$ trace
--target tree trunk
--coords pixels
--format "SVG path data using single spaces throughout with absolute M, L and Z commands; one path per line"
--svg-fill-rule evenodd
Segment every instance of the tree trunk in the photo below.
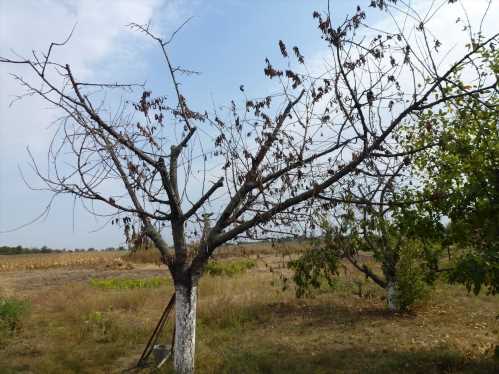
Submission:
M 193 285 L 175 285 L 176 294 L 175 323 L 174 367 L 177 374 L 190 374 L 194 373 L 195 341 L 196 314 L 197 296 L 197 286 Z
M 386 287 L 386 296 L 388 308 L 390 311 L 395 312 L 399 310 L 399 307 L 397 299 L 397 285 L 396 281 L 392 280 L 391 279 L 388 283 Z

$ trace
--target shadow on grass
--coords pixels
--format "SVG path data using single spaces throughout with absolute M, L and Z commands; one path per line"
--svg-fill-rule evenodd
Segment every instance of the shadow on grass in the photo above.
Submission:
M 332 302 L 323 302 L 315 304 L 300 303 L 294 302 L 255 303 L 250 305 L 240 305 L 226 306 L 223 312 L 206 314 L 200 313 L 200 319 L 207 325 L 214 328 L 224 328 L 231 324 L 227 323 L 227 320 L 235 320 L 242 325 L 232 327 L 244 327 L 246 329 L 260 329 L 267 324 L 272 324 L 277 322 L 280 325 L 285 324 L 289 320 L 299 320 L 302 327 L 307 328 L 329 326 L 333 325 L 350 327 L 365 321 L 369 322 L 387 320 L 413 319 L 416 317 L 411 314 L 394 314 L 381 305 L 380 306 L 370 305 L 362 308 L 343 305 Z
M 339 304 L 333 301 L 323 301 L 317 304 L 309 304 L 306 300 L 301 303 L 294 302 L 283 302 L 261 305 L 260 308 L 265 308 L 268 313 L 280 318 L 286 318 L 287 316 L 296 317 L 307 317 L 312 321 L 326 321 L 329 323 L 343 323 L 348 322 L 353 323 L 368 319 L 371 321 L 376 320 L 383 320 L 400 318 L 409 319 L 415 316 L 408 314 L 394 314 L 386 309 L 383 305 L 376 306 L 374 305 L 368 305 L 362 308 Z
M 465 373 L 473 374 L 498 373 L 499 365 L 492 360 L 475 361 L 467 359 L 455 352 L 441 350 L 406 352 L 376 351 L 364 351 L 357 348 L 339 349 L 331 349 L 325 346 L 322 351 L 314 354 L 276 345 L 262 343 L 246 351 L 243 346 L 225 353 L 220 373 L 312 373 L 316 374 L 325 373 L 420 373 L 424 374 Z
M 206 373 L 355 373 L 420 373 L 424 374 L 477 373 L 499 373 L 499 362 L 492 359 L 471 359 L 459 352 L 443 347 L 434 348 L 430 350 L 418 350 L 383 348 L 383 341 L 375 341 L 367 339 L 345 342 L 343 338 L 350 334 L 363 335 L 363 331 L 355 331 L 355 325 L 365 322 L 382 321 L 411 320 L 417 317 L 410 314 L 393 314 L 387 311 L 383 305 L 372 305 L 362 308 L 324 301 L 320 303 L 274 302 L 235 307 L 229 314 L 239 317 L 234 325 L 225 324 L 226 312 L 205 325 L 210 331 L 225 331 L 226 335 L 217 337 L 207 345 L 211 347 L 206 354 L 198 357 L 199 372 Z M 322 339 L 330 333 L 332 338 L 337 334 L 338 339 L 324 339 L 323 343 L 317 344 L 317 339 Z M 379 339 L 392 339 L 394 336 L 380 336 Z M 390 328 L 397 335 L 390 322 L 384 328 Z M 305 335 L 301 346 L 296 344 L 301 340 L 301 334 Z M 209 361 L 216 365 L 210 366 Z

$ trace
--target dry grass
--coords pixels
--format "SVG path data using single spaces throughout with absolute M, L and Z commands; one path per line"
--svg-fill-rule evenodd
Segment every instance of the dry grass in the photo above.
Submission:
M 386 312 L 382 292 L 373 285 L 365 282 L 348 269 L 343 272 L 333 292 L 316 291 L 311 299 L 295 299 L 293 287 L 282 292 L 282 266 L 285 261 L 282 257 L 269 255 L 247 255 L 257 261 L 257 266 L 233 277 L 207 276 L 202 279 L 199 289 L 199 309 L 197 351 L 198 373 L 491 373 L 498 369 L 492 357 L 499 330 L 499 322 L 495 319 L 499 305 L 497 297 L 483 295 L 476 297 L 468 295 L 462 288 L 439 285 L 429 301 L 411 314 L 392 315 Z M 37 373 L 105 373 L 118 372 L 134 364 L 172 291 L 171 282 L 155 288 L 119 289 L 94 289 L 86 278 L 82 279 L 79 270 L 68 268 L 51 268 L 44 271 L 45 277 L 59 279 L 64 272 L 69 280 L 74 273 L 74 280 L 58 285 L 45 281 L 50 287 L 29 287 L 25 283 L 40 284 L 40 274 L 32 271 L 33 278 L 23 277 L 23 285 L 10 282 L 2 283 L 2 277 L 10 273 L 0 274 L 0 284 L 9 284 L 5 292 L 31 302 L 31 312 L 23 321 L 23 328 L 0 349 L 0 373 L 32 372 Z M 88 270 L 95 277 L 152 277 L 158 275 L 158 267 L 149 265 L 136 265 L 132 270 Z M 162 340 L 169 342 L 170 324 Z
M 214 258 L 219 259 L 243 257 L 256 256 L 273 255 L 278 252 L 281 255 L 290 255 L 303 252 L 305 250 L 309 247 L 309 243 L 305 242 L 289 242 L 275 243 L 272 245 L 264 242 L 260 243 L 231 244 L 224 245 L 215 250 Z M 153 247 L 142 250 L 134 251 L 126 254 L 123 258 L 127 261 L 134 263 L 144 263 L 161 264 L 161 260 L 159 252 Z
M 79 252 L 75 253 L 68 252 L 64 253 L 47 253 L 33 254 L 11 255 L 0 255 L 0 272 L 5 271 L 18 271 L 57 268 L 78 267 L 86 267 L 104 265 L 118 264 L 123 254 L 119 252 Z
M 159 265 L 161 264 L 161 259 L 159 251 L 153 248 L 148 248 L 150 249 L 128 252 L 123 258 L 124 260 L 131 263 L 144 264 L 149 263 Z
M 296 241 L 292 242 L 276 242 L 272 244 L 265 242 L 243 243 L 235 245 L 236 244 L 230 244 L 222 246 L 215 251 L 215 259 L 220 259 L 234 257 L 263 256 L 261 255 L 274 255 L 277 253 L 280 255 L 290 255 L 302 252 L 309 248 L 310 244 L 305 241 Z

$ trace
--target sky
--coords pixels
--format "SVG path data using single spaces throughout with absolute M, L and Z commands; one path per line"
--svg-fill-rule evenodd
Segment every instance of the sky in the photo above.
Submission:
M 248 96 L 265 96 L 271 88 L 263 74 L 264 61 L 267 56 L 271 61 L 279 61 L 278 41 L 282 39 L 288 46 L 297 45 L 305 57 L 320 62 L 326 56 L 325 45 L 321 39 L 312 15 L 314 10 L 325 10 L 328 1 L 284 0 L 183 0 L 36 0 L 0 0 L 0 57 L 29 56 L 32 50 L 46 51 L 51 41 L 63 41 L 75 26 L 70 42 L 56 51 L 57 60 L 70 64 L 75 72 L 83 79 L 113 82 L 145 82 L 154 92 L 161 93 L 168 83 L 167 74 L 158 48 L 149 39 L 126 26 L 132 22 L 144 24 L 150 21 L 155 33 L 167 37 L 189 17 L 193 17 L 177 35 L 168 49 L 174 64 L 202 73 L 183 81 L 183 88 L 196 108 L 210 108 L 225 104 L 240 94 L 239 87 L 243 85 Z M 65 196 L 56 199 L 47 218 L 13 231 L 41 214 L 52 196 L 49 192 L 29 190 L 22 176 L 35 186 L 38 182 L 29 166 L 28 148 L 42 165 L 58 113 L 35 97 L 25 97 L 21 100 L 13 100 L 24 92 L 10 74 L 20 74 L 29 77 L 29 73 L 18 66 L 0 64 L 0 245 L 21 245 L 29 247 L 78 248 L 120 246 L 124 240 L 121 230 L 113 226 L 102 227 L 103 221 L 95 218 L 80 207 L 74 207 L 72 198 Z M 455 52 L 461 34 L 448 32 L 455 24 L 456 14 L 461 8 L 446 12 L 435 23 L 435 29 Z M 357 4 L 365 6 L 371 1 L 363 0 L 331 1 L 333 15 L 339 20 L 354 12 Z M 479 23 L 488 0 L 462 0 L 472 23 Z M 373 11 L 368 14 L 368 20 L 380 26 L 387 21 L 382 13 Z M 487 22 L 497 31 L 499 21 L 488 18 Z M 417 0 L 417 7 L 425 7 L 431 0 Z M 497 8 L 497 0 L 492 0 L 493 7 Z

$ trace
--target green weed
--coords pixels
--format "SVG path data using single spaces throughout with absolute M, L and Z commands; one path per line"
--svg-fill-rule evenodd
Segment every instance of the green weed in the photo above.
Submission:
M 256 261 L 247 259 L 249 260 L 229 261 L 219 262 L 215 261 L 211 261 L 206 265 L 205 270 L 206 273 L 213 276 L 227 276 L 231 277 L 237 274 L 244 273 L 245 271 L 255 267 L 256 265 Z
M 0 341 L 12 335 L 21 328 L 22 319 L 28 311 L 30 307 L 30 303 L 27 301 L 19 300 L 11 298 L 0 298 Z
M 93 278 L 90 280 L 90 284 L 92 287 L 104 289 L 127 289 L 150 288 L 159 288 L 160 286 L 169 284 L 169 280 L 164 277 L 151 277 L 153 278 L 140 279 L 120 278 L 98 279 Z

